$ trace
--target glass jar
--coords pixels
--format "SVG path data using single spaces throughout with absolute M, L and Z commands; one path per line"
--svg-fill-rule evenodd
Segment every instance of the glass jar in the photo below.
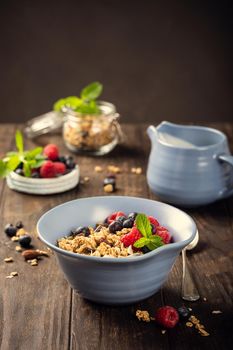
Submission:
M 74 111 L 67 109 L 64 112 L 63 137 L 65 144 L 70 151 L 77 153 L 84 153 L 92 155 L 103 155 L 109 152 L 117 145 L 122 134 L 121 131 L 120 126 L 117 120 L 119 116 L 114 105 L 108 102 L 99 101 L 98 106 L 101 112 L 99 115 L 84 115 Z

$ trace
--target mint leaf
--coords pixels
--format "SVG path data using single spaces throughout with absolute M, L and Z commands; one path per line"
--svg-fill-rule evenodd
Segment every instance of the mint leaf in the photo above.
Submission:
M 58 100 L 54 105 L 53 108 L 56 111 L 62 111 L 62 110 L 64 107 L 69 108 L 73 110 L 75 110 L 80 106 L 81 106 L 83 102 L 82 99 L 79 98 L 75 96 L 72 96 Z
M 141 233 L 144 237 L 149 238 L 152 234 L 152 228 L 149 220 L 145 214 L 138 214 L 136 217 L 136 226 L 137 228 Z
M 150 237 L 149 241 L 150 242 L 146 244 L 149 249 L 152 250 L 153 250 L 159 247 L 164 245 L 164 243 L 161 237 L 157 235 L 154 235 Z
M 41 160 L 35 160 L 35 162 L 33 166 L 33 168 L 38 168 L 42 166 L 42 164 L 46 161 L 43 159 L 39 159 Z
M 81 94 L 81 98 L 86 101 L 90 101 L 94 100 L 98 98 L 102 92 L 103 88 L 102 84 L 101 84 L 98 82 L 94 82 L 90 84 L 83 89 L 82 88 Z
M 95 102 L 96 101 L 91 101 L 88 103 L 84 103 L 79 107 L 74 111 L 81 113 L 82 114 L 99 114 L 100 112 L 100 111 Z
M 6 158 L 8 158 L 12 156 L 18 155 L 18 152 L 14 151 L 12 152 L 7 152 L 6 154 Z
M 24 162 L 23 167 L 24 174 L 26 177 L 30 177 L 31 175 L 31 171 L 30 164 L 28 162 Z
M 16 146 L 19 152 L 22 153 L 24 149 L 23 137 L 21 132 L 18 129 L 16 132 L 15 138 Z
M 7 169 L 6 163 L 4 162 L 2 161 L 4 160 L 0 160 L 0 177 L 4 177 L 7 176 L 7 175 L 9 172 Z
M 81 106 L 83 102 L 82 99 L 79 98 L 75 96 L 70 96 L 65 99 L 65 106 L 69 108 L 74 110 L 80 106 Z
M 28 159 L 33 159 L 38 155 L 42 153 L 43 149 L 42 147 L 38 147 L 30 151 L 26 151 L 25 154 L 25 158 Z
M 7 163 L 6 162 L 6 167 L 9 172 L 14 171 L 18 166 L 21 162 L 19 155 L 15 155 L 15 156 L 10 157 Z
M 141 248 L 146 245 L 150 242 L 150 239 L 148 238 L 143 237 L 141 238 L 140 238 L 132 245 L 137 248 Z
M 60 99 L 54 103 L 53 108 L 55 111 L 61 111 L 62 109 L 65 105 L 65 99 Z

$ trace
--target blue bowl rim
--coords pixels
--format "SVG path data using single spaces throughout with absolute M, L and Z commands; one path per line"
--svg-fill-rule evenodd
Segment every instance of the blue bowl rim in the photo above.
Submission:
M 148 259 L 164 251 L 180 250 L 191 242 L 195 237 L 197 229 L 195 222 L 192 217 L 183 211 L 171 205 L 161 202 L 150 199 L 138 197 L 128 196 L 95 196 L 93 197 L 88 197 L 80 198 L 65 202 L 54 207 L 43 214 L 39 219 L 37 223 L 36 227 L 40 240 L 53 250 L 58 253 L 66 256 L 72 258 L 77 258 L 94 262 L 103 263 L 127 263 L 139 261 Z M 134 200 L 155 202 L 161 205 L 175 209 L 180 212 L 184 215 L 188 217 L 192 224 L 193 228 L 190 238 L 179 242 L 170 243 L 160 247 L 146 254 L 137 256 L 131 256 L 123 258 L 119 258 L 111 257 L 107 258 L 91 256 L 70 252 L 60 248 L 57 246 L 47 241 L 40 232 L 40 226 L 43 221 L 44 217 L 53 211 L 60 207 L 69 203 L 85 200 L 102 199 L 108 199 L 110 200 L 115 198 L 122 199 L 128 198 Z

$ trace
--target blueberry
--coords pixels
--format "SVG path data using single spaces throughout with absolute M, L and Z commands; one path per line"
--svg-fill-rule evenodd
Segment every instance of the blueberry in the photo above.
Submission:
M 16 226 L 17 229 L 20 229 L 24 227 L 23 223 L 21 222 L 23 221 L 18 221 L 15 226 Z
M 66 167 L 69 169 L 74 169 L 75 168 L 75 164 L 73 160 L 74 159 L 67 159 L 65 165 L 66 163 Z
M 132 214 L 131 212 L 128 216 L 128 218 L 130 218 L 134 220 L 135 220 L 138 213 L 134 212 Z
M 72 235 L 74 236 L 78 235 L 82 235 L 86 236 L 86 237 L 90 235 L 90 229 L 87 227 L 78 227 L 78 228 L 73 231 L 72 230 Z
M 122 223 L 118 221 L 113 221 L 109 226 L 109 232 L 112 233 L 116 233 L 117 231 L 121 231 L 123 227 Z
M 69 161 L 74 161 L 74 160 L 73 156 L 69 155 L 65 155 L 64 157 L 66 161 L 71 160 Z
M 23 169 L 23 162 L 21 162 L 17 167 L 17 169 Z
M 146 246 L 145 246 L 141 248 L 141 250 L 143 253 L 144 254 L 149 253 L 151 250 Z
M 15 171 L 15 173 L 21 176 L 24 176 L 24 172 L 21 168 L 17 168 Z
M 16 235 L 17 229 L 16 227 L 11 224 L 7 224 L 5 227 L 4 232 L 10 237 L 12 237 Z
M 127 219 L 123 216 L 119 216 L 119 218 L 118 216 L 116 220 L 123 224 L 123 222 Z
M 64 156 L 60 156 L 59 158 L 58 156 L 58 161 L 63 163 L 66 164 L 66 158 Z
M 123 228 L 132 228 L 134 223 L 134 220 L 130 218 L 125 220 L 124 220 L 123 224 Z
M 190 310 L 184 305 L 182 306 L 177 309 L 181 319 L 185 319 L 189 318 L 190 314 Z
M 21 247 L 26 248 L 30 247 L 31 239 L 30 235 L 24 235 L 19 237 L 19 241 L 18 241 L 21 246 Z
M 33 178 L 40 178 L 40 176 L 39 172 L 33 172 L 31 176 Z

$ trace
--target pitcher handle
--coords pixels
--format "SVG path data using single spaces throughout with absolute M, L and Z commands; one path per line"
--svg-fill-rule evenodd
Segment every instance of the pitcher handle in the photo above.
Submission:
M 229 164 L 232 168 L 233 166 L 233 156 L 229 155 L 220 155 L 217 157 L 220 162 L 223 162 Z M 225 191 L 221 194 L 221 198 L 226 198 L 232 195 L 233 195 L 233 188 L 229 189 L 225 189 L 227 190 Z M 233 173 L 233 168 L 232 170 L 232 175 Z M 233 174 L 232 177 L 233 179 Z

